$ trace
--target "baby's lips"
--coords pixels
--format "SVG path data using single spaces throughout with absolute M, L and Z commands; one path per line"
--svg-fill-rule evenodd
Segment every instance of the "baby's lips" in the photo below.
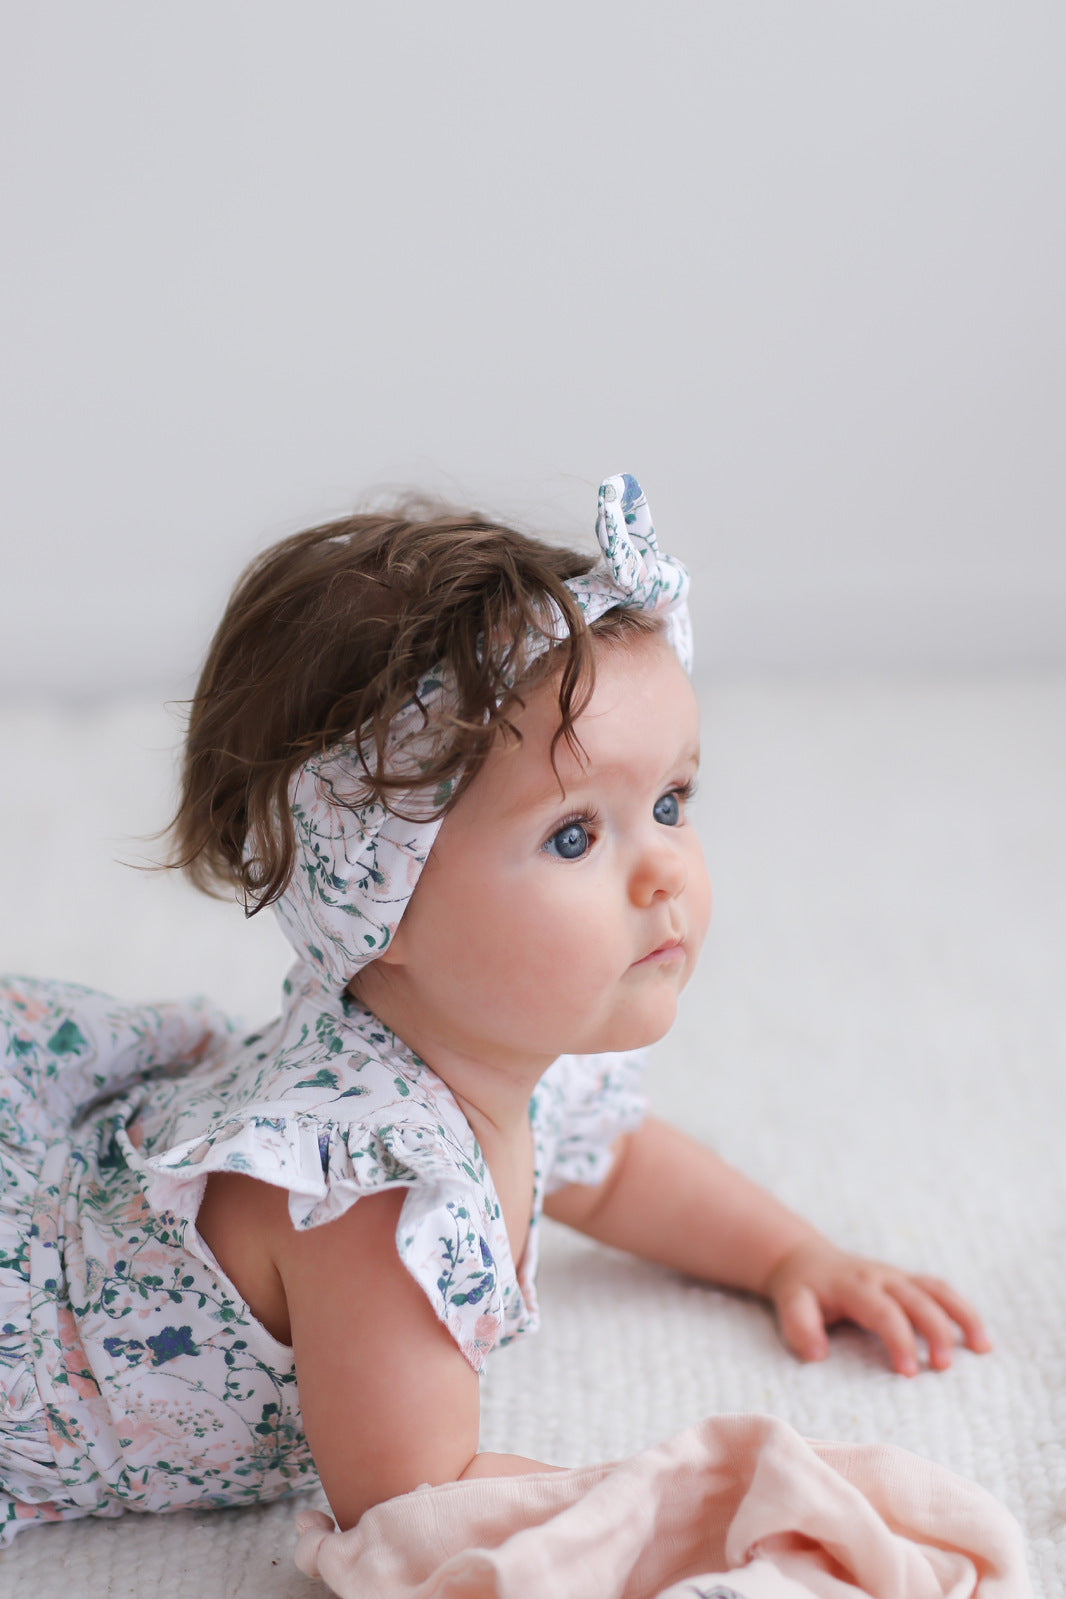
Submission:
M 684 955 L 684 938 L 679 936 L 671 936 L 654 947 L 634 963 L 639 965 L 656 957 L 667 957 L 675 950 Z

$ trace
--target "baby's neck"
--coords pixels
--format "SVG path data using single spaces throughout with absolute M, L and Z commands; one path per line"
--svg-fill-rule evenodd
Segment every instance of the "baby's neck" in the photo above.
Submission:
M 482 1041 L 451 1034 L 418 1006 L 408 1003 L 402 986 L 390 981 L 368 981 L 372 968 L 361 975 L 356 997 L 447 1085 L 483 1148 L 488 1144 L 504 1145 L 527 1136 L 529 1103 L 534 1089 L 554 1058 L 487 1049 Z
M 492 1177 L 516 1271 L 524 1258 L 535 1195 L 535 1155 L 529 1103 L 534 1089 L 553 1057 L 541 1058 L 504 1049 L 477 1031 L 478 1010 L 475 1002 L 470 1008 L 470 1027 L 451 1005 L 443 1016 L 405 981 L 404 973 L 371 964 L 356 983 L 357 998 L 430 1067 L 451 1092 L 471 1130 Z

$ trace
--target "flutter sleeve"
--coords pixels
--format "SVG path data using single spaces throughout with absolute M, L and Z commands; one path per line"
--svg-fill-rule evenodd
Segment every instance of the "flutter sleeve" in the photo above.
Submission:
M 640 1088 L 645 1060 L 642 1052 L 560 1057 L 542 1078 L 534 1097 L 533 1116 L 540 1126 L 545 1154 L 545 1194 L 551 1193 L 570 1183 L 597 1185 L 605 1179 L 611 1167 L 614 1145 L 619 1137 L 640 1125 L 647 1113 L 648 1103 Z
M 362 1198 L 398 1188 L 406 1191 L 396 1233 L 397 1253 L 470 1363 L 479 1372 L 491 1347 L 525 1329 L 531 1320 L 510 1259 L 505 1226 L 485 1162 L 470 1127 L 446 1086 L 369 1016 L 339 1018 L 338 1009 L 308 1004 L 243 1043 L 226 1061 L 200 1075 L 197 1093 L 175 1092 L 166 1106 L 158 1093 L 139 1149 L 116 1127 L 117 1153 L 133 1169 L 153 1211 L 173 1226 L 184 1248 L 206 1260 L 195 1219 L 210 1173 L 237 1172 L 287 1190 L 289 1217 L 297 1230 L 313 1229 L 342 1215 Z

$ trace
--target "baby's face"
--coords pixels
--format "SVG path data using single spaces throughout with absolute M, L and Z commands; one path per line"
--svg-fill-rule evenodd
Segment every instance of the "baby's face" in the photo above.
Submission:
M 523 742 L 500 744 L 445 820 L 385 961 L 402 966 L 426 1021 L 441 1040 L 475 1058 L 500 1062 L 634 1048 L 658 1040 L 674 1021 L 678 997 L 693 969 L 709 921 L 711 894 L 700 843 L 685 813 L 698 762 L 698 710 L 691 684 L 668 644 L 656 634 L 598 648 L 595 692 L 575 726 L 588 760 L 583 762 L 560 740 L 555 757 L 565 796 L 551 765 L 551 744 L 558 722 L 557 683 L 553 677 L 534 687 L 513 719 Z

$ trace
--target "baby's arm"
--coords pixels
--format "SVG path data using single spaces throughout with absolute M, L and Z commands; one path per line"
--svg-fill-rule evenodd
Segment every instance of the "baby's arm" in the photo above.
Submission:
M 300 1233 L 291 1228 L 285 1209 L 272 1227 L 271 1253 L 285 1292 L 305 1432 L 321 1480 L 340 1529 L 348 1529 L 372 1505 L 425 1483 L 437 1484 L 462 1478 L 510 1475 L 554 1469 L 521 1457 L 478 1453 L 479 1379 L 398 1257 L 394 1238 L 404 1191 L 363 1198 L 338 1220 Z
M 860 1324 L 882 1338 L 896 1371 L 911 1376 L 918 1370 L 916 1333 L 926 1339 L 931 1367 L 942 1369 L 950 1365 L 958 1325 L 969 1348 L 982 1352 L 992 1347 L 975 1312 L 952 1288 L 936 1279 L 914 1275 L 841 1251 L 771 1196 L 696 1141 L 651 1116 L 635 1132 L 620 1140 L 610 1174 L 597 1189 L 573 1183 L 548 1197 L 545 1213 L 599 1240 L 706 1281 L 759 1294 L 773 1302 L 785 1342 L 803 1359 L 820 1360 L 827 1352 L 826 1327 L 844 1319 Z

